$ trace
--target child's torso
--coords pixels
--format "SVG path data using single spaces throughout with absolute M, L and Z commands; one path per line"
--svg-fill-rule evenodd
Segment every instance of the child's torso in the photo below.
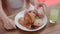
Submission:
M 9 4 L 11 8 L 18 8 L 23 6 L 24 2 L 24 0 L 7 0 L 8 6 Z

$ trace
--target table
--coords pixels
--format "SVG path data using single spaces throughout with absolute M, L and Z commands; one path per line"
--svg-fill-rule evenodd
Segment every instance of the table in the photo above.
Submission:
M 21 30 L 18 28 L 15 30 L 8 31 L 4 29 L 2 21 L 0 19 L 0 34 L 60 34 L 60 26 L 59 28 L 60 24 L 59 21 L 56 25 L 52 25 L 48 23 L 44 28 L 38 31 L 34 32 L 28 32 Z

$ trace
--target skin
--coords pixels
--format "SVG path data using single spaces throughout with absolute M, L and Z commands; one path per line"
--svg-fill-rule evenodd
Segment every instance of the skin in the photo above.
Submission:
M 13 21 L 14 20 L 9 19 L 5 13 L 2 7 L 2 1 L 0 0 L 0 17 L 1 19 L 4 23 L 4 28 L 9 29 L 16 29 L 16 27 Z

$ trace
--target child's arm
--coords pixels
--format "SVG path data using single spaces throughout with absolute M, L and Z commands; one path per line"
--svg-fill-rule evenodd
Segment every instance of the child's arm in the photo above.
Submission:
M 14 23 L 11 19 L 10 20 L 4 12 L 3 7 L 2 9 L 2 4 L 1 0 L 0 1 L 0 17 L 4 23 L 4 27 L 7 29 L 11 29 L 16 28 Z
M 0 1 L 0 15 L 1 19 L 3 19 L 7 18 L 7 15 L 5 14 L 3 9 L 2 6 L 1 0 Z

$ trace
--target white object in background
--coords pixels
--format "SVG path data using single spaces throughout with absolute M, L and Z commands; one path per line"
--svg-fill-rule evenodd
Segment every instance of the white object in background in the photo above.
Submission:
M 54 22 L 51 20 L 50 19 L 50 23 L 55 24 L 57 22 Z
M 19 8 L 24 6 L 24 2 L 26 1 L 22 0 L 7 0 L 7 1 L 11 8 Z

